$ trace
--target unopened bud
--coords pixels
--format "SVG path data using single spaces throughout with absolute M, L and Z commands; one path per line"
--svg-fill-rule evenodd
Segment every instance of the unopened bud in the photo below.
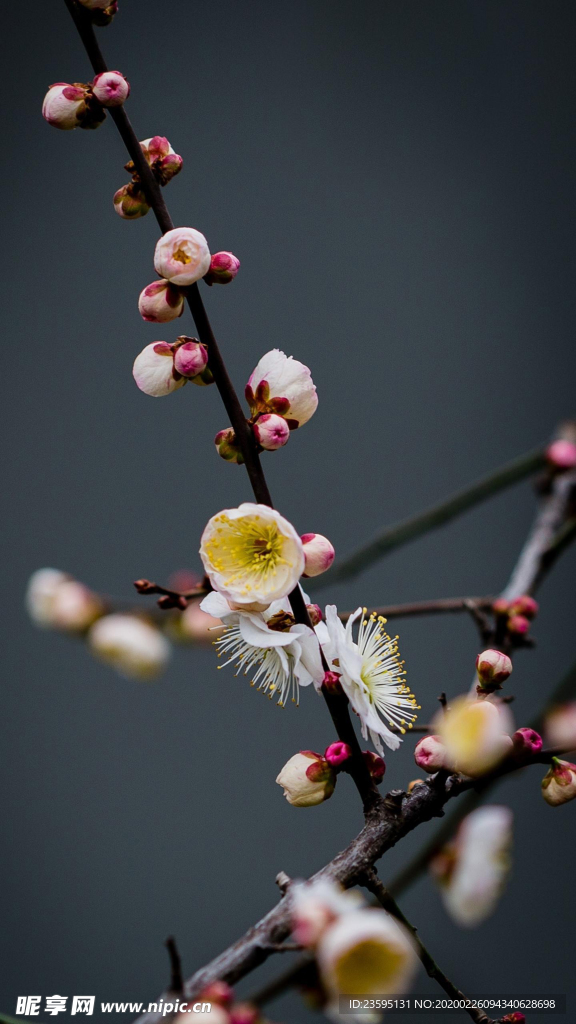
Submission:
M 142 189 L 136 183 L 132 182 L 118 189 L 113 198 L 114 208 L 118 215 L 125 219 L 136 219 L 144 216 L 148 213 L 150 208 L 147 202 L 146 197 Z
M 244 460 L 240 449 L 236 442 L 236 436 L 234 430 L 230 427 L 218 432 L 215 438 L 214 442 L 219 455 L 225 460 L 233 463 L 242 464 Z
M 325 671 L 322 685 L 330 692 L 337 692 L 341 690 L 340 675 L 332 671 Z
M 542 793 L 544 798 L 549 805 L 556 806 L 568 802 L 576 797 L 576 765 L 558 758 L 554 757 L 550 768 L 542 782 Z
M 172 229 L 162 236 L 157 243 L 154 256 L 154 268 L 160 276 L 181 286 L 191 285 L 205 275 L 210 265 L 210 254 L 206 239 L 202 233 L 193 228 L 184 227 Z
M 320 534 L 308 533 L 301 536 L 303 546 L 305 561 L 305 570 L 303 575 L 308 578 L 317 576 L 328 570 L 334 561 L 335 553 L 334 547 L 327 538 Z
M 424 785 L 424 779 L 414 779 L 408 784 L 407 789 L 407 793 L 409 794 L 419 785 Z
M 152 679 L 159 675 L 165 668 L 169 659 L 171 649 L 169 643 L 159 630 L 151 624 L 136 616 L 114 613 L 98 619 L 90 629 L 88 635 L 88 645 L 94 654 L 117 670 L 121 676 L 139 679 Z
M 208 366 L 207 366 L 203 372 L 191 379 L 191 382 L 196 385 L 201 387 L 208 386 L 214 382 L 214 378 L 212 372 Z
M 319 605 L 315 604 L 308 604 L 306 607 L 313 627 L 317 625 L 323 621 L 323 614 L 321 609 Z
M 182 157 L 175 153 L 167 138 L 159 136 L 154 137 L 141 141 L 140 145 L 145 156 L 157 181 L 163 186 L 167 184 L 182 169 L 183 163 Z M 127 170 L 134 171 L 134 164 L 130 161 L 126 166 Z
M 386 771 L 386 763 L 382 757 L 369 750 L 363 752 L 363 758 L 373 781 L 379 784 L 382 780 Z
M 289 803 L 294 806 L 305 807 L 317 805 L 329 798 L 335 790 L 336 776 L 332 767 L 321 755 L 311 751 L 301 751 L 289 760 L 278 775 L 275 782 L 284 788 L 284 795 Z
M 184 294 L 180 289 L 164 280 L 159 280 L 153 282 L 144 288 L 139 297 L 138 306 L 140 314 L 145 321 L 160 323 L 168 322 L 181 316 L 184 308 Z
M 286 421 L 283 417 L 276 414 L 265 414 L 259 418 L 253 426 L 254 435 L 258 443 L 264 450 L 273 451 L 278 449 L 286 444 L 290 435 L 290 430 Z
M 262 1019 L 260 1011 L 253 1004 L 247 1003 L 238 1003 L 229 1008 L 229 1024 L 258 1024 Z
M 200 1000 L 218 1004 L 222 1006 L 228 1006 L 231 1002 L 233 998 L 233 989 L 224 981 L 217 980 L 204 988 L 198 995 Z
M 133 374 L 136 384 L 144 393 L 153 397 L 161 397 L 171 393 L 185 384 L 186 380 L 180 376 L 175 376 L 173 358 L 173 349 L 168 343 L 160 341 L 146 346 L 141 353 L 137 356 L 133 366 Z
M 512 671 L 512 663 L 510 658 L 505 654 L 496 650 L 488 649 L 478 655 L 476 661 L 476 667 L 477 675 L 480 686 L 484 689 L 492 690 L 500 688 L 502 683 L 509 677 Z
M 112 20 L 117 13 L 118 9 L 118 4 L 117 0 L 111 0 L 113 1 L 103 8 L 94 9 L 92 12 L 92 20 L 94 24 L 100 27 L 104 27 L 110 24 Z
M 331 766 L 335 768 L 339 766 L 351 757 L 352 753 L 351 747 L 346 743 L 339 741 L 337 741 L 328 746 L 325 752 L 324 757 Z
M 493 613 L 497 616 L 507 616 L 509 612 L 509 603 L 506 599 L 502 598 L 498 598 L 492 605 L 492 609 Z
M 538 612 L 539 606 L 535 599 L 528 595 L 522 595 L 510 603 L 509 613 L 511 617 L 519 616 L 523 616 L 529 619 L 534 619 Z
M 443 769 L 449 769 L 447 752 L 440 736 L 436 735 L 424 736 L 417 744 L 414 753 L 414 758 L 417 765 L 430 773 L 434 773 Z
M 216 283 L 223 284 L 231 282 L 237 274 L 240 267 L 240 261 L 231 252 L 223 251 L 212 255 L 209 269 L 204 279 L 209 286 Z
M 518 1011 L 506 1015 L 501 1018 L 501 1024 L 504 1024 L 505 1021 L 508 1024 L 525 1024 L 526 1018 L 524 1014 Z
M 534 730 L 528 727 L 523 727 L 515 731 L 512 737 L 513 743 L 513 752 L 514 756 L 524 759 L 536 754 L 541 751 L 543 744 L 542 737 Z
M 513 634 L 518 635 L 526 635 L 529 631 L 530 627 L 530 623 L 529 619 L 522 615 L 512 615 L 508 621 L 508 631 Z
M 186 378 L 192 378 L 202 373 L 206 367 L 208 362 L 208 355 L 206 347 L 195 339 L 186 338 L 186 336 L 182 336 L 177 339 L 174 358 L 174 364 L 176 371 Z
M 43 101 L 42 114 L 45 120 L 53 126 L 63 130 L 71 130 L 80 126 L 82 115 L 85 111 L 88 92 L 88 87 L 82 84 L 57 83 L 50 87 Z
M 553 708 L 545 718 L 545 733 L 547 741 L 553 746 L 562 747 L 567 750 L 576 750 L 576 701 Z
M 566 470 L 576 467 L 576 445 L 568 440 L 559 439 L 551 444 L 546 451 L 546 457 L 548 462 L 555 468 L 559 470 Z
M 123 75 L 117 71 L 107 71 L 99 74 L 94 78 L 92 85 L 92 90 L 98 101 L 105 107 L 117 107 L 122 105 L 128 97 L 130 92 L 130 85 Z

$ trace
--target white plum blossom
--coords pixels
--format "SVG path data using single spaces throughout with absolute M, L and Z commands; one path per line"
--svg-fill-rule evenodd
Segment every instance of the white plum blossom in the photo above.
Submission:
M 483 922 L 494 910 L 504 885 L 510 866 L 509 852 L 512 841 L 512 812 L 505 806 L 485 806 L 474 811 L 464 819 L 452 844 L 438 855 L 431 868 L 441 885 L 443 901 L 450 916 L 459 924 L 465 927 L 474 927 Z
M 138 387 L 146 394 L 153 397 L 165 396 L 182 387 L 187 382 L 184 378 L 174 373 L 174 356 L 172 347 L 165 342 L 153 342 L 145 347 L 136 358 L 133 367 L 133 376 Z
M 138 306 L 141 316 L 145 321 L 160 323 L 168 322 L 181 316 L 184 308 L 184 295 L 180 289 L 164 280 L 157 280 L 145 287 L 139 297 Z
M 305 750 L 293 755 L 284 766 L 276 779 L 276 783 L 283 787 L 285 799 L 293 806 L 302 807 L 315 806 L 330 798 L 334 791 L 336 780 L 336 772 L 322 756 L 312 751 Z
M 384 754 L 381 738 L 392 751 L 399 747 L 402 738 L 387 726 L 380 716 L 384 717 L 390 726 L 395 727 L 402 733 L 411 728 L 419 708 L 405 681 L 405 673 L 398 649 L 397 638 L 392 639 L 383 630 L 386 619 L 373 613 L 367 618 L 367 610 L 360 607 L 350 617 L 345 627 L 339 619 L 336 606 L 331 605 L 326 607 L 326 622 L 318 624 L 316 631 L 331 669 L 340 675 L 340 683 L 353 709 L 360 717 L 362 734 L 365 739 L 369 735 L 379 753 Z M 357 642 L 353 635 L 353 625 L 360 618 Z
M 121 106 L 129 96 L 130 90 L 130 85 L 122 74 L 117 71 L 107 71 L 99 74 L 93 79 L 92 88 L 93 93 L 99 102 L 105 107 L 114 107 Z
M 343 915 L 359 909 L 365 903 L 359 891 L 344 891 L 340 885 L 327 879 L 320 878 L 309 882 L 295 882 L 290 889 L 292 928 L 292 934 L 296 942 L 312 949 L 316 947 L 326 929 L 332 925 Z
M 294 589 L 304 569 L 304 559 L 302 543 L 295 529 L 280 513 L 264 505 L 247 502 L 236 508 L 224 510 L 210 519 L 201 538 L 200 554 L 205 570 L 214 589 L 225 596 L 233 605 L 245 610 L 263 610 L 274 601 L 283 598 Z
M 47 628 L 53 627 L 54 621 L 53 609 L 55 596 L 60 586 L 71 579 L 69 575 L 59 570 L 47 567 L 35 571 L 30 578 L 27 587 L 25 599 L 26 608 L 31 618 L 36 625 Z
M 43 627 L 72 632 L 83 632 L 104 612 L 100 598 L 87 587 L 67 574 L 51 568 L 45 568 L 34 573 L 29 581 L 26 594 L 26 604 L 28 612 L 35 623 Z
M 170 230 L 160 238 L 156 246 L 154 258 L 154 267 L 158 274 L 165 279 L 181 286 L 188 286 L 202 278 L 208 271 L 210 264 L 210 253 L 206 239 L 202 233 L 193 228 L 182 227 Z
M 85 87 L 64 83 L 56 83 L 50 87 L 43 101 L 42 114 L 45 120 L 51 125 L 63 130 L 72 130 L 80 125 L 80 116 L 85 110 L 85 102 L 87 93 Z
M 287 357 L 281 350 L 273 349 L 262 357 L 250 377 L 246 389 L 246 397 L 253 417 L 266 413 L 277 413 L 286 419 L 291 430 L 306 424 L 316 410 L 318 399 L 309 368 L 291 356 Z
M 96 621 L 88 633 L 88 643 L 91 650 L 98 658 L 115 668 L 119 674 L 128 678 L 147 680 L 155 678 L 166 668 L 170 655 L 170 645 L 160 631 L 148 622 L 134 615 L 114 613 L 105 616 Z
M 440 712 L 435 721 L 435 728 L 446 749 L 448 762 L 458 771 L 472 777 L 476 777 L 490 771 L 512 750 L 513 744 L 510 733 L 513 731 L 512 718 L 507 706 L 501 703 L 494 703 L 488 699 L 476 700 L 468 696 L 462 696 L 452 701 L 446 711 Z
M 271 697 L 277 696 L 279 705 L 284 706 L 288 695 L 298 704 L 299 687 L 313 684 L 319 689 L 322 684 L 324 673 L 318 640 L 313 630 L 305 625 L 295 623 L 287 599 L 275 601 L 263 612 L 236 610 L 224 596 L 214 591 L 201 601 L 200 609 L 224 623 L 224 630 L 214 641 L 219 657 L 227 658 L 219 668 L 233 663 L 236 667 L 236 674 L 252 675 L 251 683 Z
M 335 551 L 333 546 L 329 540 L 321 534 L 309 533 L 300 536 L 304 547 L 305 568 L 304 576 L 308 578 L 320 575 L 329 569 L 333 562 L 335 555 Z

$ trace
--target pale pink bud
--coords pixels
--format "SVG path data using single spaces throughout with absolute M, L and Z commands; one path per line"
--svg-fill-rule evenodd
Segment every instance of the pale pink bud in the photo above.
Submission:
M 556 806 L 568 802 L 576 797 L 576 765 L 558 758 L 554 757 L 550 768 L 542 782 L 542 793 L 544 798 L 549 805 Z
M 240 267 L 240 261 L 230 252 L 224 251 L 212 255 L 209 270 L 204 279 L 207 284 L 211 285 L 215 283 L 224 284 L 231 282 L 237 274 Z
M 367 766 L 371 777 L 378 785 L 382 780 L 386 771 L 386 764 L 383 758 L 372 751 L 367 750 L 362 752 L 363 759 Z
M 336 780 L 334 770 L 322 756 L 312 751 L 300 751 L 287 762 L 276 779 L 276 783 L 283 787 L 286 800 L 293 806 L 303 807 L 314 806 L 328 799 L 334 791 Z
M 536 754 L 541 751 L 543 744 L 542 737 L 534 730 L 528 727 L 523 727 L 516 730 L 512 737 L 514 748 L 513 752 L 515 756 L 524 759 Z
M 161 185 L 165 185 L 182 169 L 183 163 L 182 157 L 176 154 L 166 137 L 156 136 L 149 139 L 143 140 L 140 144 L 146 158 L 151 167 L 155 177 Z M 133 171 L 133 164 L 129 163 L 126 168 Z
M 71 632 L 83 632 L 89 628 L 95 620 L 103 614 L 104 609 L 99 597 L 83 584 L 75 580 L 68 580 L 60 585 L 55 592 L 52 605 L 53 627 Z
M 449 769 L 448 757 L 446 749 L 441 738 L 437 735 L 424 736 L 417 744 L 414 753 L 414 758 L 417 765 L 430 773 L 435 773 L 443 769 Z
M 125 219 L 136 219 L 146 215 L 150 209 L 143 191 L 136 183 L 132 182 L 123 186 L 115 193 L 113 198 L 114 208 L 118 215 Z
M 556 468 L 562 470 L 571 469 L 576 467 L 576 444 L 566 440 L 559 439 L 551 444 L 546 451 L 546 457 L 549 463 Z
M 351 757 L 352 753 L 351 747 L 346 743 L 338 741 L 329 745 L 326 750 L 324 756 L 328 763 L 333 767 L 337 767 L 343 763 Z
M 81 116 L 85 109 L 85 104 L 87 93 L 87 87 L 65 83 L 58 83 L 50 87 L 43 101 L 42 114 L 45 120 L 50 124 L 62 130 L 71 130 L 79 126 L 81 122 Z
M 231 427 L 218 432 L 214 441 L 218 453 L 224 460 L 238 464 L 243 464 L 243 457 L 240 449 L 236 442 L 236 435 Z
M 321 534 L 308 533 L 301 536 L 304 551 L 305 561 L 305 567 L 304 576 L 308 578 L 317 576 L 328 570 L 334 561 L 335 553 L 334 548 L 328 539 Z
M 568 750 L 576 750 L 576 702 L 572 702 L 554 708 L 547 716 L 545 722 L 545 732 L 547 740 L 552 746 L 564 748 Z
M 125 614 L 111 614 L 98 619 L 91 628 L 88 634 L 88 645 L 95 655 L 112 666 L 123 676 L 140 679 L 152 679 L 161 673 L 166 666 L 170 655 L 170 645 L 160 631 L 152 625 L 137 616 Z
M 206 346 L 194 339 L 190 339 L 185 336 L 181 336 L 177 341 L 174 358 L 174 364 L 176 371 L 185 377 L 190 378 L 194 377 L 203 372 L 207 365 L 208 361 L 208 355 Z
M 117 71 L 107 71 L 97 75 L 94 79 L 92 85 L 92 89 L 93 93 L 101 104 L 105 107 L 114 107 L 121 106 L 129 96 L 130 90 L 130 85 L 122 74 Z
M 191 285 L 205 275 L 210 265 L 210 254 L 207 242 L 203 234 L 193 228 L 184 227 L 171 229 L 157 242 L 154 258 L 154 267 L 160 276 L 181 286 Z
M 482 686 L 488 685 L 498 688 L 510 675 L 512 671 L 512 663 L 510 658 L 505 654 L 496 650 L 488 649 L 478 655 L 476 661 L 476 669 L 479 682 Z
M 184 610 L 175 625 L 174 635 L 175 639 L 203 644 L 212 645 L 215 639 L 220 635 L 222 624 L 221 620 L 203 611 L 200 606 L 200 602 L 195 600 L 190 602 Z
M 291 430 L 295 429 L 308 421 L 317 409 L 318 399 L 309 368 L 292 357 L 288 357 L 278 349 L 274 349 L 262 357 L 249 379 L 245 394 L 253 416 L 263 413 L 276 413 L 285 417 Z
M 323 614 L 321 609 L 319 605 L 315 604 L 307 604 L 307 608 L 310 619 L 313 627 L 317 625 L 323 621 Z
M 524 635 L 528 633 L 530 628 L 530 623 L 529 619 L 522 615 L 513 615 L 508 621 L 508 631 L 517 635 Z
M 71 579 L 69 575 L 59 570 L 51 568 L 43 568 L 34 572 L 29 580 L 26 591 L 25 602 L 28 613 L 35 624 L 44 628 L 53 628 L 55 624 L 53 611 L 55 598 L 58 590 L 63 584 Z
M 290 430 L 286 421 L 283 417 L 276 414 L 264 414 L 254 423 L 253 428 L 254 434 L 257 441 L 264 450 L 273 451 L 278 449 L 286 444 L 290 435 Z
M 232 988 L 225 981 L 217 980 L 204 988 L 199 994 L 199 1000 L 214 1003 L 223 1006 L 228 1006 L 232 1001 L 234 993 Z
M 229 1020 L 229 1024 L 258 1024 L 262 1019 L 259 1009 L 252 1004 L 248 1003 L 237 1003 L 232 1006 L 229 1011 L 230 1015 Z
M 135 360 L 133 368 L 133 375 L 137 385 L 144 393 L 153 397 L 159 397 L 167 395 L 184 385 L 187 381 L 182 377 L 174 375 L 173 348 L 165 342 L 155 342 L 145 347 Z
M 181 316 L 184 308 L 184 295 L 180 289 L 164 280 L 159 280 L 153 282 L 144 288 L 139 297 L 138 306 L 140 314 L 145 321 L 160 323 L 168 322 Z
M 510 603 L 509 613 L 511 617 L 520 615 L 530 619 L 535 618 L 539 610 L 539 606 L 536 600 L 529 595 L 522 595 Z

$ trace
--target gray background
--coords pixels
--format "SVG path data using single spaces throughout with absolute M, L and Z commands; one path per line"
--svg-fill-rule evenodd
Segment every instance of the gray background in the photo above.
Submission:
M 260 355 L 275 345 L 310 364 L 321 397 L 317 416 L 265 465 L 276 503 L 301 531 L 322 531 L 343 555 L 381 525 L 412 513 L 547 438 L 558 419 L 574 413 L 574 5 L 566 0 L 461 0 L 349 3 L 320 0 L 203 4 L 120 0 L 120 15 L 100 37 L 109 65 L 123 70 L 133 85 L 128 110 L 140 137 L 166 133 L 186 164 L 165 194 L 175 222 L 201 228 L 213 249 L 232 249 L 243 261 L 240 276 L 229 289 L 202 289 L 233 378 L 241 388 Z M 275 874 L 307 875 L 331 857 L 361 826 L 357 796 L 345 778 L 329 804 L 302 812 L 285 803 L 273 778 L 286 759 L 300 747 L 322 748 L 333 738 L 322 702 L 306 691 L 299 710 L 281 710 L 226 672 L 216 673 L 213 652 L 178 651 L 166 677 L 153 687 L 127 682 L 90 660 L 80 644 L 33 629 L 21 608 L 26 578 L 39 565 L 60 566 L 96 588 L 128 596 L 136 576 L 165 579 L 177 566 L 197 567 L 198 536 L 210 514 L 251 497 L 244 472 L 217 459 L 211 439 L 227 423 L 215 389 L 188 388 L 159 403 L 138 392 L 131 378 L 132 359 L 147 342 L 193 330 L 187 318 L 161 329 L 141 322 L 135 306 L 139 290 L 153 278 L 152 255 L 158 232 L 153 217 L 127 224 L 112 212 L 112 194 L 126 180 L 124 151 L 110 119 L 98 132 L 57 133 L 40 119 L 41 98 L 52 81 L 87 79 L 87 62 L 63 3 L 36 1 L 4 10 L 9 43 L 5 50 L 3 313 L 4 329 L 4 561 L 0 887 L 0 1011 L 13 1014 L 17 994 L 96 994 L 97 999 L 153 999 L 168 980 L 163 939 L 175 932 L 188 974 L 231 941 L 276 900 Z M 513 877 L 495 916 L 475 932 L 460 931 L 446 918 L 433 885 L 425 878 L 401 901 L 439 961 L 465 991 L 573 992 L 573 843 L 576 804 L 553 811 L 541 800 L 536 772 L 502 786 L 496 798 L 512 804 L 517 819 Z M 352 585 L 323 592 L 342 606 L 495 591 L 504 583 L 535 509 L 527 483 L 387 559 Z M 513 679 L 518 725 L 527 719 L 574 656 L 573 551 L 542 589 L 537 652 L 519 655 Z M 467 619 L 400 622 L 401 650 L 426 718 L 441 688 L 455 695 L 468 684 L 478 641 Z M 388 786 L 403 786 L 417 774 L 408 744 L 388 759 Z M 381 874 L 389 877 L 428 833 L 425 826 L 386 857 Z M 297 997 L 272 1007 L 275 1019 L 309 1020 Z

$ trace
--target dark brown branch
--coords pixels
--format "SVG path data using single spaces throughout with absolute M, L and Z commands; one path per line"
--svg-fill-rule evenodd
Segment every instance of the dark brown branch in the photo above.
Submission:
M 405 916 L 394 899 L 379 878 L 375 870 L 371 869 L 367 872 L 363 881 L 364 886 L 374 895 L 380 905 L 409 931 L 414 941 L 419 958 L 429 977 L 435 980 L 449 997 L 456 1000 L 466 1002 L 467 997 L 454 985 L 440 968 L 420 938 L 416 929 Z M 471 1006 L 464 1010 L 476 1024 L 496 1024 L 479 1007 Z
M 368 609 L 368 614 L 373 614 L 381 615 L 388 619 L 433 614 L 470 612 L 472 607 L 479 610 L 489 610 L 494 602 L 494 597 L 483 597 L 471 598 L 446 598 L 401 604 L 381 606 Z M 354 611 L 346 611 L 339 614 L 340 619 L 346 623 Z
M 180 996 L 184 990 L 184 983 L 183 979 L 180 955 L 174 937 L 170 936 L 165 943 L 169 956 L 171 972 L 171 977 L 169 991 Z
M 161 595 L 157 603 L 162 609 L 177 608 L 184 610 L 187 606 L 189 601 L 199 597 L 205 596 L 209 590 L 209 586 L 200 586 L 191 590 L 183 591 L 178 591 L 167 588 L 145 579 L 134 580 L 134 586 L 138 593 L 142 595 L 152 595 L 157 594 Z

